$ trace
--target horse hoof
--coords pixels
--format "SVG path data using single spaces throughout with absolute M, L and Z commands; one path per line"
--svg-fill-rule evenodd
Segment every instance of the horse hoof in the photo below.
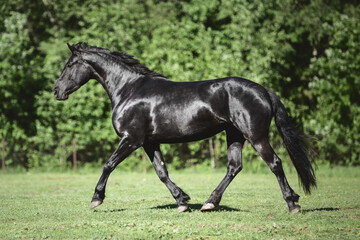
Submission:
M 214 209 L 215 209 L 215 205 L 212 203 L 205 203 L 200 210 L 201 211 L 210 211 Z
M 93 201 L 92 200 L 90 209 L 93 209 L 97 207 L 102 204 L 102 201 L 96 200 L 97 201 Z
M 177 210 L 178 213 L 189 211 L 189 207 L 186 205 L 181 205 L 183 206 L 179 206 Z
M 295 214 L 299 212 L 300 212 L 301 207 L 298 205 L 296 205 L 295 208 L 294 208 L 291 210 L 290 211 L 291 214 Z

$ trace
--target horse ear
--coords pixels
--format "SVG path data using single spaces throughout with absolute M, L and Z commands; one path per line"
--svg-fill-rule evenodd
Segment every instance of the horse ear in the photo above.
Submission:
M 67 45 L 71 52 L 74 53 L 79 50 L 75 49 L 77 48 L 73 46 L 68 43 L 67 44 Z

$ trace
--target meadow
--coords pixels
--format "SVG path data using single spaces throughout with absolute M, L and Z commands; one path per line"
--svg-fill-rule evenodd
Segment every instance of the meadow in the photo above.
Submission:
M 214 212 L 200 212 L 200 207 L 223 177 L 225 171 L 211 172 L 191 170 L 170 173 L 170 177 L 192 197 L 189 204 L 192 211 L 180 214 L 176 212 L 176 205 L 167 189 L 158 179 L 153 171 L 146 174 L 114 171 L 108 182 L 107 196 L 103 204 L 95 210 L 90 210 L 90 201 L 101 170 L 97 173 L 82 172 L 72 173 L 7 173 L 0 175 L 0 239 L 130 239 L 360 239 L 360 168 L 334 168 L 320 167 L 317 172 L 318 188 L 309 196 L 305 196 L 299 187 L 295 173 L 287 174 L 291 186 L 301 195 L 300 202 L 302 209 L 300 213 L 292 215 L 288 212 L 287 206 L 282 197 L 277 181 L 271 173 L 240 173 L 225 192 L 220 207 Z

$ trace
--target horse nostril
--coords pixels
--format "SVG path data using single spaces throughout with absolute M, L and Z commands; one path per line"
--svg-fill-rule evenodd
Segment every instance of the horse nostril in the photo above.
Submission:
M 56 88 L 58 87 L 54 88 L 54 95 L 57 96 L 58 92 L 58 88 Z

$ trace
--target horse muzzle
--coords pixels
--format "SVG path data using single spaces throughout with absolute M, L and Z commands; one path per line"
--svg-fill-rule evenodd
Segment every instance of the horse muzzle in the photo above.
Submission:
M 54 90 L 54 95 L 57 100 L 67 100 L 69 96 L 70 95 L 66 94 L 66 92 L 60 93 L 60 91 L 58 87 L 55 87 Z

